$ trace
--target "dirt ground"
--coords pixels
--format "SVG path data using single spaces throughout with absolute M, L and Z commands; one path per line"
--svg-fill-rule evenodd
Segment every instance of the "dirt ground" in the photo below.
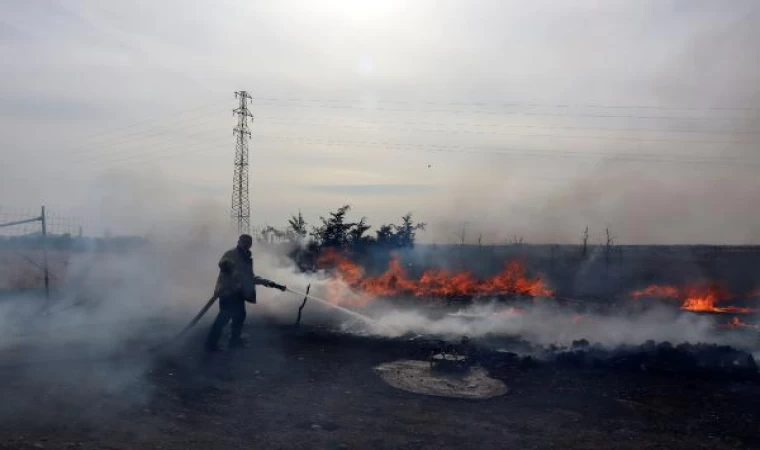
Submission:
M 760 448 L 760 383 L 756 381 L 721 381 L 642 372 L 562 367 L 556 364 L 509 364 L 490 370 L 491 375 L 504 381 L 510 390 L 507 395 L 489 400 L 466 400 L 423 396 L 395 389 L 382 381 L 372 370 L 380 363 L 413 356 L 403 340 L 379 341 L 304 328 L 298 329 L 253 321 L 246 326 L 252 348 L 224 351 L 207 358 L 200 350 L 204 329 L 195 330 L 181 346 L 152 361 L 130 381 L 107 393 L 97 391 L 94 376 L 121 363 L 112 359 L 107 368 L 96 362 L 56 361 L 23 368 L 8 366 L 0 368 L 0 394 L 5 400 L 0 410 L 0 449 L 124 449 L 145 448 L 168 449 L 440 449 L 444 448 L 503 449 L 705 449 Z M 69 374 L 70 384 L 41 385 L 41 375 Z

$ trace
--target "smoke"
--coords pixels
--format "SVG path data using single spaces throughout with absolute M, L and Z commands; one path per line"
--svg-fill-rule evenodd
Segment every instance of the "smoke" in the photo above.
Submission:
M 69 254 L 65 272 L 53 272 L 54 280 L 51 298 L 48 304 L 39 296 L 15 296 L 0 302 L 0 377 L 16 381 L 17 393 L 10 392 L 3 397 L 8 400 L 0 410 L 0 417 L 8 416 L 20 420 L 31 417 L 35 420 L 56 420 L 55 413 L 73 414 L 78 417 L 93 419 L 103 414 L 100 405 L 108 402 L 107 411 L 142 404 L 149 399 L 151 390 L 143 376 L 155 361 L 150 349 L 169 338 L 189 316 L 199 302 L 199 283 L 180 275 L 188 271 L 194 273 L 196 281 L 207 278 L 187 256 L 189 249 L 159 244 L 120 251 L 91 250 Z M 42 392 L 44 408 L 33 406 L 26 400 L 30 392 Z
M 220 254 L 234 245 L 234 237 L 224 233 L 215 233 L 210 230 L 192 236 L 156 233 L 149 244 L 118 252 L 94 249 L 70 255 L 47 314 L 41 314 L 41 300 L 19 296 L 0 302 L 0 377 L 9 382 L 0 418 L 10 420 L 58 421 L 63 413 L 95 421 L 107 414 L 150 403 L 154 393 L 146 374 L 156 366 L 156 355 L 149 350 L 169 341 L 194 315 L 213 291 Z M 535 344 L 566 345 L 579 338 L 609 346 L 641 343 L 645 341 L 740 343 L 728 335 L 716 334 L 712 319 L 656 307 L 635 315 L 586 313 L 582 316 L 552 305 L 551 298 L 515 313 L 495 304 L 467 308 L 452 316 L 436 317 L 421 308 L 397 308 L 377 298 L 363 311 L 375 319 L 374 323 L 359 323 L 347 314 L 313 301 L 306 303 L 303 324 L 341 327 L 347 331 L 383 337 L 396 337 L 413 334 L 483 337 L 490 335 L 516 336 Z M 324 272 L 302 274 L 287 256 L 288 247 L 258 246 L 254 248 L 255 273 L 303 292 L 310 284 L 312 294 L 326 299 L 337 281 Z M 302 299 L 291 293 L 259 287 L 257 305 L 248 305 L 249 320 L 265 320 L 288 324 L 294 321 Z M 215 307 L 186 340 L 184 345 L 196 345 L 200 356 L 200 343 L 216 311 Z M 28 402 L 29 394 L 42 391 L 42 406 Z
M 40 292 L 25 294 L 21 291 L 0 300 L 0 379 L 6 383 L 3 389 L 4 404 L 0 408 L 0 419 L 57 422 L 60 414 L 81 419 L 96 420 L 104 415 L 147 404 L 152 398 L 153 388 L 146 375 L 166 358 L 175 359 L 175 352 L 197 356 L 201 365 L 202 341 L 217 311 L 215 305 L 196 327 L 173 346 L 165 347 L 193 317 L 213 293 L 221 254 L 237 243 L 234 233 L 203 225 L 202 214 L 197 213 L 198 222 L 186 221 L 181 233 L 154 227 L 148 241 L 117 249 L 111 239 L 83 251 L 50 250 L 50 260 L 66 260 L 55 266 L 51 299 L 47 304 Z M 277 249 L 255 246 L 253 250 L 256 274 L 302 291 L 310 284 L 312 294 L 325 295 L 327 274 L 302 275 L 286 255 L 287 248 Z M 257 305 L 247 304 L 249 321 L 270 320 L 286 323 L 294 322 L 301 299 L 291 293 L 259 287 Z M 344 318 L 330 309 L 311 301 L 304 314 L 311 323 L 337 323 Z M 43 393 L 40 405 L 27 400 L 35 393 Z M 165 350 L 161 354 L 154 351 L 158 346 Z M 193 366 L 189 370 L 204 370 Z M 30 265 L 28 271 L 38 270 Z
M 391 310 L 379 316 L 376 323 L 367 331 L 381 336 L 396 337 L 409 334 L 480 337 L 491 335 L 514 336 L 539 345 L 570 345 L 573 341 L 583 339 L 609 347 L 627 344 L 638 345 L 648 340 L 678 342 L 731 343 L 731 337 L 717 334 L 713 320 L 692 314 L 677 313 L 663 307 L 648 310 L 636 315 L 607 315 L 588 313 L 581 315 L 549 305 L 539 304 L 517 311 L 490 304 L 468 308 L 442 318 L 433 318 L 419 310 L 413 311 Z
M 569 169 L 551 183 L 519 184 L 517 178 L 511 182 L 496 180 L 486 186 L 465 185 L 441 194 L 442 203 L 435 211 L 421 218 L 432 225 L 422 237 L 427 242 L 449 243 L 458 242 L 464 227 L 466 243 L 475 244 L 481 237 L 484 244 L 507 243 L 515 236 L 524 238 L 526 243 L 548 243 L 577 244 L 585 227 L 589 226 L 593 245 L 604 242 L 604 229 L 609 227 L 620 243 L 641 245 L 662 244 L 709 244 L 746 245 L 757 241 L 760 223 L 749 207 L 760 190 L 760 182 L 744 167 L 716 164 L 662 164 L 649 167 L 634 164 L 625 166 L 608 163 L 590 171 Z
M 54 295 L 44 314 L 41 299 L 17 294 L 0 302 L 0 377 L 7 381 L 4 406 L 0 406 L 0 419 L 28 419 L 57 421 L 56 413 L 73 413 L 94 420 L 102 415 L 105 401 L 110 412 L 149 403 L 154 392 L 145 375 L 157 364 L 156 355 L 149 350 L 172 339 L 195 314 L 213 292 L 219 256 L 236 242 L 234 234 L 208 217 L 219 217 L 220 206 L 202 199 L 179 212 L 171 209 L 172 221 L 155 220 L 163 200 L 147 201 L 152 206 L 143 212 L 140 199 L 151 195 L 138 189 L 136 199 L 124 193 L 132 190 L 132 182 L 127 182 L 112 195 L 104 195 L 104 201 L 112 205 L 106 222 L 122 216 L 144 217 L 137 221 L 149 229 L 147 244 L 124 249 L 92 248 L 63 255 L 51 251 L 51 260 L 64 259 L 66 264 L 57 264 Z M 573 340 L 586 339 L 610 346 L 654 340 L 734 343 L 728 336 L 716 334 L 711 319 L 654 308 L 634 316 L 586 313 L 579 319 L 573 313 L 544 304 L 527 307 L 520 314 L 500 311 L 496 304 L 469 308 L 454 316 L 436 317 L 421 309 L 393 308 L 376 299 L 368 312 L 376 319 L 375 324 L 355 324 L 351 316 L 312 301 L 307 303 L 302 321 L 306 324 L 326 324 L 376 336 L 395 337 L 411 333 L 479 337 L 493 334 L 516 336 L 537 344 L 570 344 Z M 288 247 L 258 246 L 254 248 L 255 273 L 303 292 L 310 285 L 312 294 L 326 299 L 334 282 L 327 273 L 302 274 L 287 256 Z M 259 287 L 257 305 L 248 305 L 249 318 L 293 323 L 302 299 L 290 293 Z M 212 309 L 185 343 L 198 346 L 217 308 Z M 29 394 L 42 392 L 42 406 L 28 402 Z M 443 257 L 438 263 L 443 266 L 457 265 Z

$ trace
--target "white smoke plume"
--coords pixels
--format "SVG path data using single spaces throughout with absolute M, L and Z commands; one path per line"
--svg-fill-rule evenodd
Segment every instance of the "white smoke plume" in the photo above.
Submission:
M 71 255 L 46 314 L 41 314 L 41 301 L 22 297 L 0 301 L 0 370 L 17 382 L 21 393 L 32 389 L 47 393 L 49 397 L 74 409 L 94 404 L 110 398 L 120 408 L 149 401 L 152 391 L 144 376 L 157 361 L 149 349 L 167 342 L 192 318 L 212 293 L 218 269 L 217 262 L 222 253 L 235 245 L 235 236 L 229 234 L 195 233 L 189 237 L 154 235 L 149 245 L 118 253 L 91 250 Z M 607 315 L 586 313 L 581 317 L 568 310 L 552 306 L 552 299 L 546 300 L 515 313 L 495 304 L 473 307 L 452 315 L 435 317 L 423 308 L 396 308 L 381 300 L 374 300 L 363 312 L 372 316 L 374 324 L 360 323 L 338 310 L 310 300 L 304 311 L 303 324 L 324 325 L 381 337 L 397 337 L 413 333 L 418 334 L 481 337 L 491 334 L 516 336 L 533 343 L 567 345 L 578 338 L 612 347 L 622 344 L 640 344 L 647 340 L 682 342 L 710 342 L 743 345 L 729 334 L 717 333 L 711 318 L 656 307 L 635 315 Z M 311 293 L 322 298 L 329 297 L 329 284 L 337 282 L 326 273 L 302 274 L 284 253 L 268 247 L 254 247 L 255 273 L 302 292 L 311 284 Z M 258 304 L 247 306 L 250 319 L 263 318 L 285 324 L 294 322 L 302 298 L 289 292 L 259 288 Z M 7 396 L 6 406 L 0 407 L 0 417 L 23 416 L 25 412 L 39 419 L 40 411 L 29 405 L 24 396 Z M 185 343 L 200 342 L 216 312 L 215 306 L 192 333 Z
M 535 344 L 567 346 L 576 340 L 583 339 L 609 347 L 641 344 L 649 340 L 670 342 L 674 344 L 686 342 L 740 344 L 736 337 L 729 334 L 716 332 L 715 321 L 711 318 L 683 312 L 676 312 L 663 306 L 655 307 L 635 315 L 621 314 L 601 314 L 591 313 L 577 314 L 568 310 L 543 303 L 518 310 L 492 304 L 467 308 L 441 318 L 434 318 L 420 310 L 391 310 L 379 316 L 375 325 L 368 332 L 391 337 L 405 335 L 410 333 L 454 336 L 483 337 L 487 335 L 501 335 L 518 337 Z

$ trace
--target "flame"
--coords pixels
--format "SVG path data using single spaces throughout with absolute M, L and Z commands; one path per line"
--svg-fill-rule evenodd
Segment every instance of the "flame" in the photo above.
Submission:
M 651 285 L 644 289 L 634 291 L 629 295 L 635 299 L 646 297 L 650 297 L 681 300 L 681 309 L 694 312 L 731 313 L 745 314 L 755 312 L 750 308 L 731 306 L 717 306 L 718 303 L 732 298 L 732 295 L 724 288 L 717 283 L 711 283 L 707 285 L 692 286 L 685 288 L 680 288 L 669 285 Z
M 723 325 L 725 328 L 740 329 L 756 329 L 756 330 L 760 329 L 760 326 L 746 323 L 741 321 L 739 317 L 734 316 L 731 321 Z
M 523 314 L 524 310 L 523 309 L 518 307 L 511 306 L 509 307 L 501 310 L 497 312 L 494 312 L 493 315 L 500 316 L 508 316 L 519 315 Z
M 546 285 L 542 277 L 529 278 L 526 274 L 526 269 L 520 262 L 512 261 L 507 264 L 504 271 L 486 280 L 478 280 L 469 271 L 453 272 L 441 269 L 431 269 L 424 271 L 418 279 L 413 279 L 408 276 L 402 265 L 400 258 L 394 256 L 385 272 L 376 276 L 368 276 L 364 268 L 351 261 L 344 255 L 332 250 L 326 250 L 318 259 L 317 263 L 320 268 L 333 268 L 339 281 L 360 293 L 358 298 L 347 299 L 339 295 L 336 287 L 330 288 L 330 299 L 338 303 L 364 304 L 370 299 L 376 297 L 407 296 L 422 298 L 447 298 L 503 295 L 552 296 L 553 292 Z
M 329 250 L 321 253 L 317 260 L 318 267 L 331 267 L 335 269 L 342 280 L 349 284 L 354 284 L 364 277 L 365 273 L 363 268 L 353 263 L 338 252 L 333 250 Z
M 629 295 L 635 299 L 638 299 L 644 297 L 657 297 L 662 298 L 677 299 L 680 295 L 679 291 L 676 287 L 664 285 L 665 286 L 657 285 L 651 285 L 644 289 L 635 291 Z

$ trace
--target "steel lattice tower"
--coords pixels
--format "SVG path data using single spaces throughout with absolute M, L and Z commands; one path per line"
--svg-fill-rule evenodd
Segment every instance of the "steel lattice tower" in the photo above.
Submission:
M 232 112 L 238 116 L 238 123 L 233 133 L 236 137 L 236 148 L 234 166 L 234 173 L 231 212 L 231 216 L 237 220 L 238 234 L 250 233 L 250 209 L 248 175 L 248 163 L 249 159 L 248 148 L 248 141 L 251 135 L 248 124 L 248 117 L 253 118 L 252 114 L 249 110 L 247 104 L 251 97 L 247 91 L 239 91 L 235 93 L 235 98 L 239 99 L 239 106 Z

